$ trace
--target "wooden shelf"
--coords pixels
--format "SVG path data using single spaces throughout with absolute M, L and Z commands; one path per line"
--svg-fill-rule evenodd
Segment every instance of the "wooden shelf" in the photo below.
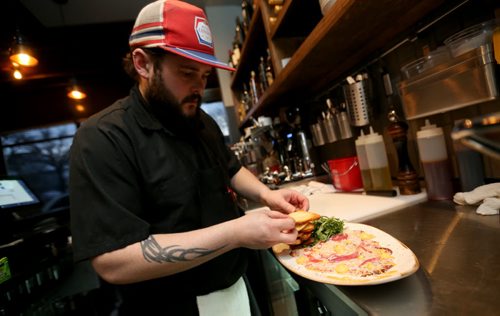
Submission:
M 259 104 L 251 109 L 241 125 L 245 125 L 250 117 L 260 115 L 274 107 L 284 104 L 291 100 L 295 101 L 304 100 L 324 91 L 334 82 L 393 40 L 399 35 L 408 30 L 428 14 L 445 3 L 445 0 L 423 0 L 419 1 L 399 0 L 358 1 L 354 0 L 338 0 L 325 16 L 319 22 L 293 55 L 287 66 L 278 73 L 273 84 L 259 100 Z M 277 24 L 277 29 L 273 31 L 276 37 L 281 27 L 285 28 L 284 20 Z M 286 12 L 287 17 L 293 11 L 290 6 Z M 301 16 L 302 21 L 307 17 Z M 301 23 L 301 19 L 294 22 Z M 300 14 L 299 11 L 292 14 Z M 291 18 L 289 23 L 293 22 Z
M 240 91 L 242 82 L 248 81 L 249 74 L 252 69 L 255 69 L 255 65 L 258 64 L 258 57 L 255 57 L 256 50 L 261 51 L 267 46 L 266 41 L 265 33 L 260 6 L 257 6 L 254 11 L 246 38 L 241 51 L 240 63 L 233 74 L 231 82 L 231 87 L 233 90 Z
M 304 37 L 308 36 L 322 18 L 321 9 L 320 11 L 319 1 L 303 0 L 286 0 L 281 11 L 278 13 L 276 24 L 272 27 L 270 27 L 270 38 L 273 39 L 283 37 Z

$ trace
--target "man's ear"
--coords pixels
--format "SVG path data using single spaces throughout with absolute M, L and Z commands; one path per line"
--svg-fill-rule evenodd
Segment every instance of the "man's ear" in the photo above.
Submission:
M 135 69 L 140 77 L 147 79 L 152 75 L 153 71 L 153 65 L 151 60 L 148 54 L 145 53 L 143 49 L 139 48 L 138 48 L 132 51 L 132 57 Z

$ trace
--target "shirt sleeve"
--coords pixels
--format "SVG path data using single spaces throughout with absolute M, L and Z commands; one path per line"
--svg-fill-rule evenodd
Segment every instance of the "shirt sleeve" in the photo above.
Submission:
M 139 182 L 132 162 L 130 145 L 120 131 L 109 127 L 98 126 L 96 122 L 82 125 L 75 136 L 70 153 L 70 194 L 71 224 L 74 259 L 77 261 L 122 248 L 128 245 L 146 239 L 149 233 L 149 224 L 137 216 L 141 209 Z

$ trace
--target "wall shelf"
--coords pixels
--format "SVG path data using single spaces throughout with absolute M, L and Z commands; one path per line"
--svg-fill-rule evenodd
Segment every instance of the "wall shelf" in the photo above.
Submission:
M 340 79 L 352 69 L 368 58 L 402 33 L 409 30 L 421 19 L 444 4 L 445 0 L 423 0 L 419 1 L 399 0 L 358 1 L 354 0 L 338 0 L 301 43 L 296 50 L 288 53 L 291 58 L 286 66 L 275 73 L 275 81 L 265 92 L 261 97 L 258 104 L 250 109 L 240 126 L 247 125 L 250 117 L 264 114 L 273 110 L 277 107 L 291 101 L 296 102 L 310 98 L 325 90 L 336 80 Z M 288 31 L 289 27 L 298 16 L 304 16 L 301 12 L 309 0 L 289 0 L 273 30 L 269 32 L 268 42 L 273 59 L 273 65 L 277 65 L 277 59 L 281 59 L 284 53 L 278 54 L 279 50 L 276 46 L 279 41 L 285 41 L 289 38 L 304 36 L 297 31 L 293 33 Z M 263 21 L 266 26 L 268 14 L 262 9 L 255 12 L 263 15 Z M 244 82 L 235 80 L 232 85 L 233 89 Z M 242 57 L 241 66 L 245 67 L 246 60 Z M 267 5 L 264 1 L 258 3 L 259 7 Z M 294 22 L 299 25 L 302 21 L 298 20 Z

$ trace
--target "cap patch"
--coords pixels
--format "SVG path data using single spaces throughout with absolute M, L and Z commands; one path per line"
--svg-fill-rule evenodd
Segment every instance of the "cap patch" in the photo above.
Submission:
M 211 48 L 213 47 L 212 38 L 211 32 L 207 21 L 205 18 L 201 17 L 195 17 L 194 26 L 196 35 L 200 44 L 203 45 L 207 46 Z

